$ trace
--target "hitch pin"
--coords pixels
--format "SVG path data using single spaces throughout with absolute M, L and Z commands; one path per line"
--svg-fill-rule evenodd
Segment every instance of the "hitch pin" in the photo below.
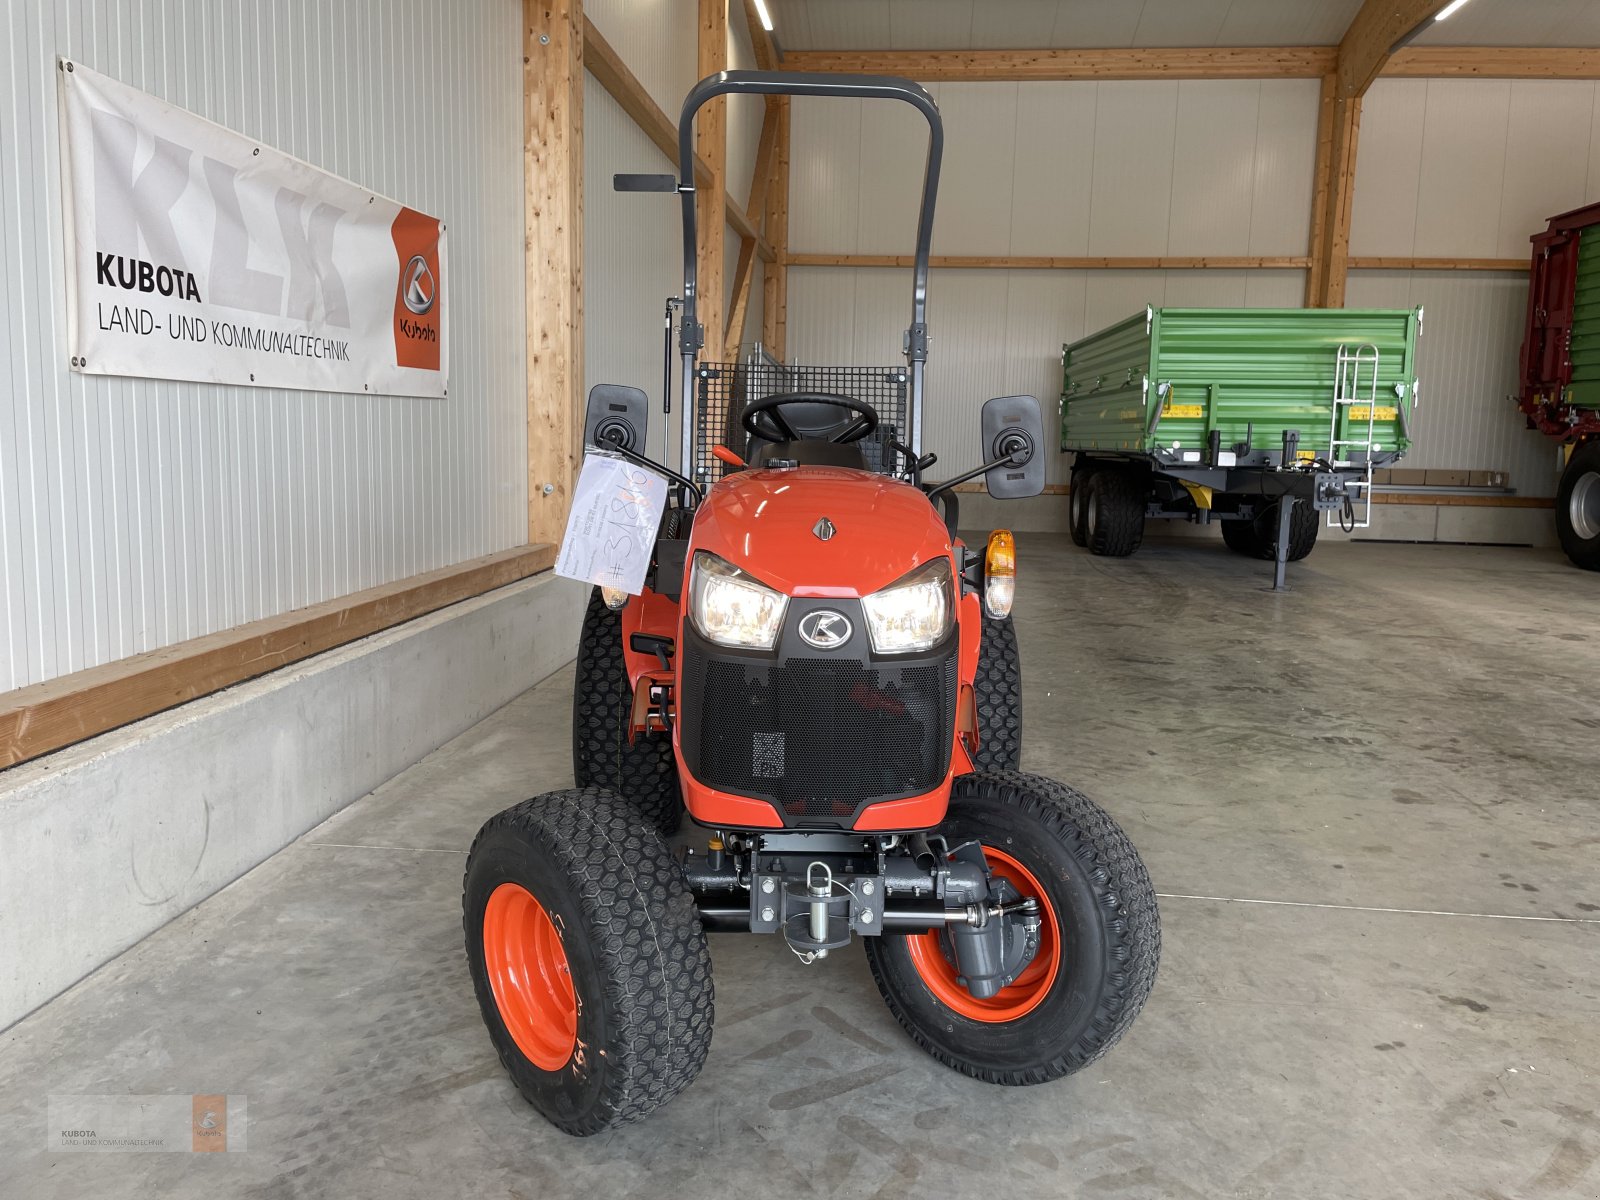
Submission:
M 822 861 L 813 861 L 807 868 L 806 877 L 807 891 L 810 898 L 810 935 L 813 942 L 826 942 L 828 938 L 828 903 L 833 893 L 833 880 L 829 866 Z M 814 882 L 814 873 L 821 868 L 823 882 L 819 885 Z

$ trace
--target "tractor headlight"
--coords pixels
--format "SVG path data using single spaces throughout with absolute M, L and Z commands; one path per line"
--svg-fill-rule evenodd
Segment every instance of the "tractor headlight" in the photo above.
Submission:
M 690 615 L 696 627 L 704 637 L 722 646 L 767 650 L 774 646 L 786 609 L 787 597 L 761 583 L 732 564 L 709 552 L 699 551 L 694 556 L 690 592 Z
M 926 650 L 938 644 L 949 634 L 954 620 L 953 583 L 949 559 L 941 557 L 924 564 L 887 587 L 862 599 L 873 651 L 880 654 L 901 653 Z

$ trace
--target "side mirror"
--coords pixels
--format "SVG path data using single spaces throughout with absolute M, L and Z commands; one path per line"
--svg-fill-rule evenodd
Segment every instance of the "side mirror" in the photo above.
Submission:
M 584 446 L 604 449 L 620 443 L 622 448 L 638 454 L 643 454 L 647 427 L 648 398 L 642 390 L 627 385 L 600 384 L 593 387 L 589 394 L 585 419 Z
M 1047 465 L 1042 412 L 1038 400 L 1029 394 L 994 398 L 984 404 L 981 417 L 983 461 L 1001 460 L 984 474 L 987 492 L 996 499 L 1018 499 L 1040 495 L 1045 487 Z

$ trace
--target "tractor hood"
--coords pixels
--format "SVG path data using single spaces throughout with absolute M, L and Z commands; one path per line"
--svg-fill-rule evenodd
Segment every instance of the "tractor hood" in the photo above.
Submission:
M 951 554 L 951 539 L 932 502 L 917 487 L 877 474 L 848 468 L 805 466 L 736 472 L 712 487 L 693 524 L 692 550 L 709 550 L 789 596 L 858 597 L 880 590 L 926 561 Z

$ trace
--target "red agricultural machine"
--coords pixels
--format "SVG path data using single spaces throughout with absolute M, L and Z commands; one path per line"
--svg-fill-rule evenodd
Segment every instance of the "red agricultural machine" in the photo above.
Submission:
M 1569 454 L 1557 491 L 1556 518 L 1561 545 L 1575 565 L 1600 571 L 1600 203 L 1551 217 L 1547 230 L 1534 236 L 1526 330 L 1521 354 L 1519 403 L 1531 427 L 1564 442 Z
M 982 465 L 935 485 L 922 478 L 937 458 L 921 449 L 929 250 L 943 139 L 938 109 L 924 88 L 898 78 L 732 72 L 706 78 L 687 96 L 680 125 L 681 176 L 618 176 L 618 187 L 682 195 L 685 274 L 679 335 L 685 425 L 678 470 L 644 456 L 647 400 L 639 389 L 601 385 L 590 394 L 586 453 L 614 456 L 672 482 L 658 525 L 649 514 L 650 566 L 640 591 L 595 587 L 578 646 L 573 726 L 575 788 L 541 794 L 490 819 L 472 847 L 464 883 L 464 927 L 472 975 L 489 1035 L 520 1092 L 557 1127 L 583 1136 L 641 1118 L 688 1086 L 707 1060 L 713 1017 L 708 930 L 776 934 L 808 965 L 860 941 L 887 1006 L 917 1044 L 952 1068 L 997 1084 L 1043 1084 L 1092 1063 L 1127 1030 L 1152 987 L 1159 955 L 1159 918 L 1152 887 L 1133 845 L 1106 813 L 1072 787 L 1020 771 L 1021 672 L 1012 620 L 1016 545 L 1003 529 L 974 549 L 957 537 L 954 485 L 981 476 L 997 498 L 1040 494 L 1048 444 L 1037 399 L 1008 395 L 982 405 Z M 703 103 L 727 94 L 853 97 L 909 103 L 931 132 L 916 241 L 911 320 L 904 341 L 908 429 L 856 395 L 817 390 L 742 393 L 733 417 L 693 403 L 699 383 L 726 369 L 699 363 L 692 121 Z

